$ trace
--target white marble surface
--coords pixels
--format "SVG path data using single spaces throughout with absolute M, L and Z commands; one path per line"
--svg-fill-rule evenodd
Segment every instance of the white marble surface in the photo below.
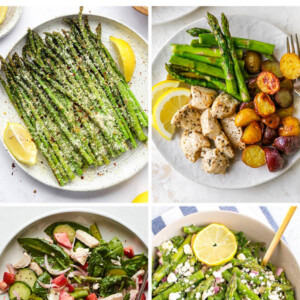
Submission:
M 0 232 L 1 242 L 4 243 L 10 238 L 10 236 L 20 229 L 20 227 L 34 219 L 51 212 L 52 211 L 54 212 L 60 210 L 73 208 L 70 206 L 51 207 L 47 206 L 7 206 L 0 208 Z M 96 212 L 102 212 L 116 217 L 122 221 L 127 224 L 143 237 L 147 244 L 148 238 L 148 211 L 146 207 L 122 207 L 122 208 L 114 206 L 115 207 L 98 207 L 94 205 L 92 206 L 85 206 L 84 208 L 93 210 Z M 80 206 L 76 206 L 77 210 Z M 9 223 L 9 231 L 7 226 Z
M 242 190 L 224 190 L 211 188 L 195 183 L 184 177 L 172 168 L 162 157 L 155 147 L 152 145 L 152 167 L 153 201 L 156 202 L 255 202 L 294 202 L 299 201 L 299 194 L 300 188 L 298 183 L 300 174 L 299 161 L 288 171 L 285 174 L 270 182 L 256 187 Z M 261 18 L 288 33 L 300 32 L 299 7 L 230 7 L 200 7 L 197 10 L 186 16 L 165 24 L 152 27 L 152 38 L 153 42 L 152 51 L 152 57 L 154 57 L 167 40 L 182 28 L 198 19 L 205 17 L 207 10 L 216 15 L 222 12 L 228 15 L 246 15 Z
M 138 194 L 147 190 L 148 172 L 148 168 L 146 167 L 132 178 L 114 187 L 95 192 L 84 192 L 80 193 L 61 191 L 46 186 L 33 179 L 17 167 L 12 169 L 12 160 L 0 144 L 0 202 L 78 202 L 82 201 L 95 202 L 129 202 L 135 198 Z M 0 51 L 2 56 L 5 56 L 17 41 L 25 34 L 28 27 L 33 28 L 38 25 L 57 16 L 65 14 L 74 14 L 78 13 L 79 7 L 75 6 L 70 7 L 66 6 L 62 7 L 52 6 L 54 7 L 24 7 L 23 13 L 17 25 L 7 36 L 0 40 Z M 93 7 L 85 6 L 84 11 L 95 14 L 103 15 L 120 21 L 132 28 L 143 37 L 148 40 L 148 18 L 135 10 L 131 7 Z

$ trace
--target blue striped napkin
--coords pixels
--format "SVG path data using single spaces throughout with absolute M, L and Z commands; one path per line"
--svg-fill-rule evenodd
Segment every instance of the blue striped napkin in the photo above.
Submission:
M 170 224 L 184 216 L 198 212 L 217 210 L 230 211 L 243 214 L 250 217 L 254 217 L 275 231 L 277 231 L 288 210 L 289 206 L 274 206 L 270 207 L 262 206 L 223 206 L 219 206 L 211 204 L 205 204 L 205 208 L 203 208 L 203 203 L 202 205 L 190 206 L 178 206 L 174 207 L 168 206 L 156 206 L 152 207 L 152 232 L 153 236 Z M 297 209 L 293 218 L 287 228 L 283 237 L 283 239 L 288 245 L 299 261 L 300 255 L 300 237 L 298 228 L 300 219 L 300 211 Z

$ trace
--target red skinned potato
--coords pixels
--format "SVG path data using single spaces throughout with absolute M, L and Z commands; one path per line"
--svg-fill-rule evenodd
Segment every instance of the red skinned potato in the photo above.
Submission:
M 274 129 L 277 129 L 279 127 L 280 123 L 280 116 L 279 118 L 278 114 L 275 113 L 267 117 L 262 118 L 261 120 L 265 125 Z
M 272 147 L 267 147 L 264 149 L 266 161 L 268 168 L 270 172 L 274 172 L 278 171 L 283 168 L 284 161 L 281 155 L 277 149 Z
M 275 113 L 276 109 L 276 108 L 273 101 L 272 100 L 269 95 L 263 92 L 259 92 L 255 97 L 254 102 L 255 110 L 257 114 L 263 117 L 267 117 Z
M 263 145 L 268 146 L 266 145 L 271 145 L 273 142 L 278 136 L 277 130 L 275 130 L 275 129 L 268 127 L 267 126 L 263 134 L 262 143 Z
M 276 77 L 280 79 L 284 77 L 283 76 L 280 69 L 280 65 L 279 62 L 275 61 L 267 60 L 262 63 L 262 69 L 263 71 L 267 71 L 273 73 Z
M 239 107 L 239 111 L 244 109 L 247 108 L 254 109 L 254 101 L 249 101 L 251 102 L 245 102 L 241 103 Z
M 260 92 L 260 89 L 257 84 L 257 77 L 252 77 L 247 80 L 247 85 L 250 96 L 255 97 L 256 95 L 256 94 Z
M 276 148 L 286 155 L 290 155 L 298 151 L 300 147 L 300 137 L 298 136 L 289 136 L 287 137 L 277 137 L 274 141 L 274 147 Z
M 261 91 L 271 95 L 275 94 L 279 91 L 280 87 L 280 81 L 273 73 L 265 71 L 259 74 L 257 78 L 257 84 Z

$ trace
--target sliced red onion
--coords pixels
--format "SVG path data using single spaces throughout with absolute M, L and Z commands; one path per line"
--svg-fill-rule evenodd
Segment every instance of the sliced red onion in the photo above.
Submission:
M 276 276 L 280 276 L 283 271 L 283 268 L 279 267 L 278 267 L 275 274 Z
M 52 289 L 56 292 L 59 292 L 65 289 L 66 287 L 66 285 L 65 285 L 61 287 L 54 288 Z
M 254 270 L 251 270 L 250 274 L 251 273 L 257 275 L 259 274 L 259 272 Z
M 165 276 L 162 280 L 162 282 L 166 282 L 167 281 L 167 277 Z
M 70 266 L 80 271 L 81 273 L 81 275 L 85 276 L 89 273 L 87 272 L 78 266 L 73 264 L 70 265 Z
M 223 277 L 217 277 L 216 280 L 216 284 L 220 283 L 222 278 Z
M 21 298 L 19 294 L 14 290 L 13 291 L 14 295 L 16 296 L 17 300 L 21 300 Z
M 15 275 L 16 273 L 15 269 L 13 268 L 12 264 L 8 263 L 7 265 L 6 263 L 6 266 L 9 272 Z
M 214 294 L 216 294 L 220 291 L 220 287 L 216 286 L 214 288 Z
M 163 259 L 161 257 L 159 260 L 159 264 L 162 265 L 163 263 Z
M 51 284 L 46 284 L 40 281 L 38 281 L 39 285 L 46 289 L 55 288 L 59 287 L 55 284 L 49 283 Z
M 70 267 L 66 269 L 61 271 L 55 270 L 51 268 L 48 262 L 48 257 L 46 254 L 44 257 L 45 263 L 45 267 L 50 274 L 53 275 L 60 275 L 65 273 L 69 271 L 70 269 Z
M 232 263 L 229 263 L 225 265 L 219 269 L 219 272 L 223 273 L 225 271 L 233 267 Z
M 82 276 L 82 273 L 79 271 L 72 271 L 74 272 L 70 272 L 67 277 L 69 278 L 69 277 L 73 278 L 71 277 L 78 276 Z

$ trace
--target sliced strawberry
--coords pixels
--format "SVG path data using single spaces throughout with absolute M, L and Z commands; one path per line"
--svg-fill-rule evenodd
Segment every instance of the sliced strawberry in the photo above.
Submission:
M 90 294 L 84 299 L 89 300 L 97 300 L 98 299 L 95 293 L 91 294 Z
M 88 262 L 86 262 L 83 267 L 83 268 L 86 272 L 88 269 Z
M 132 247 L 130 245 L 129 247 L 125 247 L 124 250 L 124 254 L 129 258 L 133 258 L 135 254 L 134 255 L 134 251 Z
M 146 300 L 146 297 L 144 292 L 141 296 L 141 300 Z
M 72 245 L 67 234 L 68 233 L 57 233 L 53 235 L 55 236 L 54 237 L 57 242 L 64 247 L 68 249 L 72 249 Z
M 59 300 L 74 300 L 74 297 L 72 296 L 68 293 L 64 291 L 61 291 L 59 295 Z
M 0 284 L 0 290 L 4 292 L 6 290 L 8 286 L 8 284 L 3 281 L 1 281 Z
M 15 281 L 15 275 L 12 273 L 5 272 L 3 276 L 3 280 L 6 284 L 10 285 L 14 283 Z
M 67 283 L 68 285 L 68 281 L 64 274 L 61 274 L 61 275 L 53 279 L 51 283 L 57 285 L 58 287 L 62 287 L 66 285 Z
M 67 284 L 66 287 L 67 287 L 69 292 L 73 292 L 75 288 L 74 287 L 72 284 Z

